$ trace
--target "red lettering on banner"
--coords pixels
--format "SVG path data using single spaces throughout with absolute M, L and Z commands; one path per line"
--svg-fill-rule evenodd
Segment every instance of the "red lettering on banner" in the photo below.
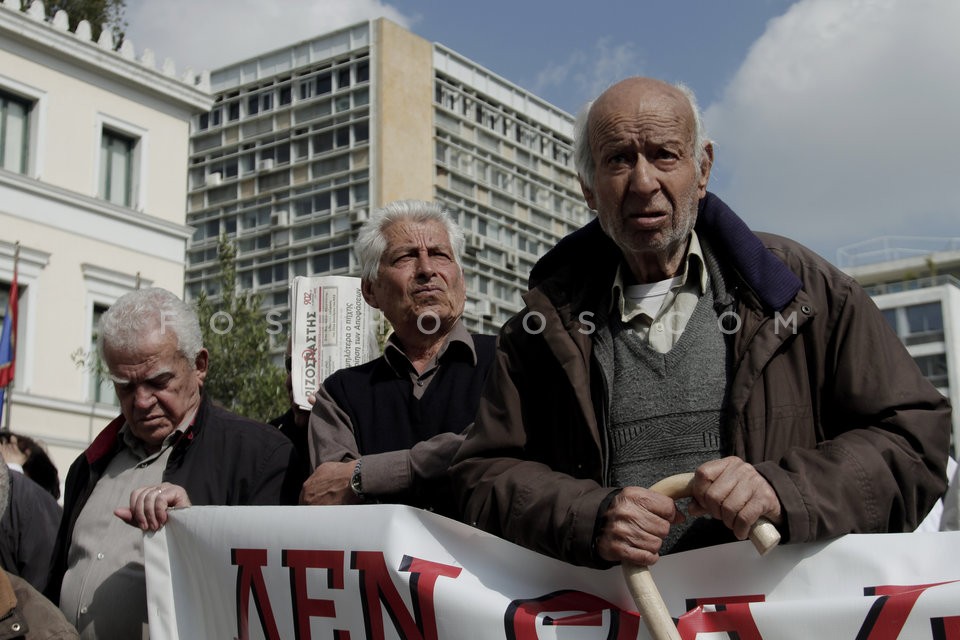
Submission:
M 504 617 L 505 632 L 508 640 L 538 640 L 538 619 L 541 613 L 552 612 L 583 611 L 583 614 L 554 618 L 546 615 L 542 619 L 542 625 L 549 626 L 603 627 L 603 611 L 610 611 L 610 626 L 605 640 L 635 640 L 639 631 L 639 617 L 636 613 L 623 611 L 605 600 L 596 596 L 578 591 L 569 590 L 553 593 L 537 598 L 512 601 L 508 607 Z
M 306 573 L 307 568 L 327 569 L 327 588 L 342 590 L 344 586 L 344 551 L 294 550 L 282 550 L 282 565 L 290 568 L 291 601 L 293 612 L 295 636 L 296 640 L 306 640 L 311 638 L 310 627 L 310 619 L 314 617 L 336 618 L 335 604 L 332 600 L 309 598 L 307 594 Z M 349 640 L 349 631 L 334 630 L 337 639 Z
M 281 640 L 270 603 L 263 577 L 262 568 L 267 565 L 267 549 L 233 549 L 231 553 L 231 562 L 238 567 L 236 590 L 238 640 L 249 640 L 249 597 L 252 593 L 262 628 L 268 640 Z
M 917 600 L 926 589 L 944 584 L 949 584 L 950 582 L 937 583 L 920 585 L 884 585 L 864 588 L 864 596 L 881 596 L 873 604 L 856 638 L 858 640 L 895 640 L 899 635 Z
M 708 633 L 725 632 L 742 640 L 763 640 L 761 635 L 752 616 L 749 603 L 737 603 L 716 605 L 716 611 L 704 611 L 702 605 L 682 615 L 679 619 L 677 625 L 678 630 L 683 640 L 695 640 L 698 633 Z
M 951 616 L 953 617 L 935 618 L 931 619 L 931 628 L 933 640 L 960 640 L 960 616 Z
M 438 635 L 433 597 L 436 583 L 440 577 L 455 578 L 461 574 L 462 568 L 404 556 L 399 570 L 411 572 L 409 585 L 414 612 L 412 616 L 400 596 L 389 574 L 382 552 L 356 551 L 351 554 L 351 567 L 360 573 L 361 601 L 368 640 L 381 640 L 385 638 L 382 607 L 382 602 L 400 636 L 408 640 L 437 640 Z

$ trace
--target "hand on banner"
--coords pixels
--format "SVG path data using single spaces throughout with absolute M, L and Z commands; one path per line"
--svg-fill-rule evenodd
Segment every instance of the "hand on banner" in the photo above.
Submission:
M 311 505 L 333 505 L 358 504 L 362 501 L 353 491 L 350 486 L 351 479 L 356 465 L 356 461 L 348 461 L 346 462 L 328 462 L 320 464 L 304 483 L 300 496 L 300 504 Z
M 144 530 L 158 531 L 166 522 L 168 517 L 166 512 L 170 509 L 192 506 L 186 491 L 182 486 L 162 482 L 160 485 L 139 488 L 131 492 L 129 508 L 122 507 L 115 509 L 114 514 L 128 524 Z
M 671 525 L 682 521 L 684 517 L 672 499 L 660 494 L 641 487 L 625 487 L 612 501 L 605 514 L 603 528 L 597 540 L 597 550 L 601 558 L 613 562 L 629 561 L 640 566 L 653 565 L 659 558 L 658 553 L 664 538 L 668 535 Z
M 692 486 L 693 499 L 689 507 L 690 515 L 697 516 L 706 514 L 723 521 L 726 526 L 731 529 L 739 540 L 746 540 L 753 524 L 763 515 L 775 525 L 782 524 L 781 506 L 777 494 L 763 476 L 751 465 L 739 458 L 733 456 L 704 463 L 696 470 Z

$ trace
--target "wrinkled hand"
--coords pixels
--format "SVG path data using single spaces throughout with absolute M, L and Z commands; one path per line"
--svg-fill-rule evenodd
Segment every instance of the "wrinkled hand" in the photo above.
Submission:
M 346 462 L 328 462 L 320 464 L 304 483 L 300 496 L 300 504 L 311 505 L 332 505 L 357 504 L 362 502 L 349 486 L 357 461 L 348 461 Z
M 605 524 L 597 540 L 597 550 L 601 558 L 613 562 L 628 561 L 641 566 L 653 565 L 659 558 L 658 554 L 664 538 L 668 535 L 671 525 L 682 521 L 684 517 L 672 499 L 644 488 L 636 487 L 625 487 L 612 501 L 605 514 Z
M 10 435 L 8 440 L 0 443 L 0 456 L 6 464 L 14 464 L 22 466 L 27 460 L 27 454 L 23 452 L 19 449 L 18 442 L 16 436 Z
M 746 539 L 753 524 L 762 516 L 768 518 L 775 526 L 782 523 L 781 505 L 777 494 L 763 476 L 751 465 L 736 456 L 706 462 L 696 470 L 692 486 L 693 499 L 688 510 L 691 516 L 707 515 L 720 520 L 731 529 L 739 540 Z
M 186 491 L 183 487 L 169 483 L 162 483 L 158 485 L 139 488 L 131 492 L 129 508 L 122 507 L 115 510 L 114 514 L 128 524 L 135 526 L 144 531 L 158 531 L 168 520 L 167 510 L 172 509 L 192 506 Z

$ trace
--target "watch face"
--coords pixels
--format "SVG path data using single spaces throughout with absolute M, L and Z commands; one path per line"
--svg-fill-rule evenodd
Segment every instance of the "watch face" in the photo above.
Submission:
M 355 467 L 350 481 L 350 487 L 353 492 L 358 496 L 362 495 L 362 486 L 360 468 L 359 462 Z

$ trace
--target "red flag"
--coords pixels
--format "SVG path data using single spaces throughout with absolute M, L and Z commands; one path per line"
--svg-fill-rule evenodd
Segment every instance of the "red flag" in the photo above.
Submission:
M 7 312 L 4 318 L 2 330 L 0 337 L 0 388 L 5 388 L 13 381 L 15 368 L 18 291 L 17 276 L 17 266 L 15 261 L 13 276 L 10 288 Z

